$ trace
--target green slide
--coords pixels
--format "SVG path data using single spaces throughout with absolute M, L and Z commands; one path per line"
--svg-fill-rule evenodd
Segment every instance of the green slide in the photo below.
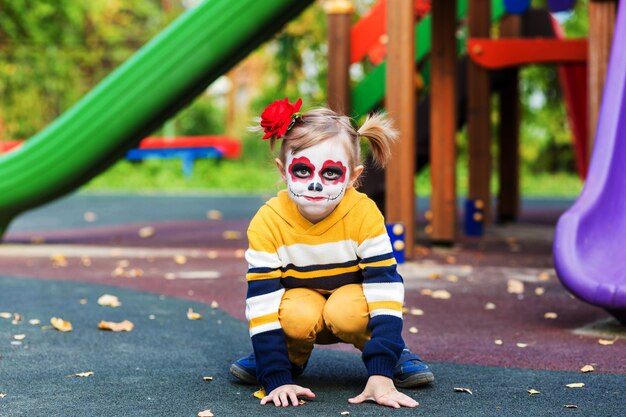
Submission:
M 0 239 L 13 218 L 22 212 L 48 202 L 76 189 L 113 164 L 141 140 L 187 104 L 219 76 L 223 74 L 307 7 L 314 0 L 273 0 L 269 1 L 249 0 L 206 0 L 180 17 L 45 129 L 29 139 L 17 150 L 0 156 Z

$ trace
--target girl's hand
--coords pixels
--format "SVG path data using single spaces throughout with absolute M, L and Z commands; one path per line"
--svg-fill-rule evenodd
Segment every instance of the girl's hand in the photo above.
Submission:
M 299 404 L 298 396 L 304 396 L 308 398 L 315 398 L 315 394 L 310 389 L 295 385 L 283 385 L 276 388 L 267 395 L 261 400 L 260 404 L 264 405 L 272 400 L 275 406 L 281 406 L 286 407 L 290 405 L 290 401 L 292 406 L 298 406 Z
M 413 408 L 417 406 L 418 402 L 406 395 L 398 391 L 390 378 L 379 375 L 371 375 L 368 380 L 365 388 L 361 394 L 348 400 L 351 404 L 358 404 L 367 401 L 373 401 L 379 404 L 395 408 L 399 408 L 403 406 Z

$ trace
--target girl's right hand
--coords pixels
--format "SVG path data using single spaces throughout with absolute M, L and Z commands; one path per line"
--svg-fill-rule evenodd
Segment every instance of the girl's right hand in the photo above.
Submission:
M 299 404 L 298 396 L 304 396 L 308 398 L 315 398 L 315 394 L 309 389 L 297 385 L 291 384 L 289 385 L 283 385 L 276 388 L 268 394 L 261 400 L 260 404 L 264 405 L 272 400 L 275 406 L 281 406 L 286 407 L 290 405 L 290 401 L 292 406 L 298 406 Z

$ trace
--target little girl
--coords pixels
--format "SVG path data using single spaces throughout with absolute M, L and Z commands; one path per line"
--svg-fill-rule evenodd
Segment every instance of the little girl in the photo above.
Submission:
M 272 149 L 279 138 L 283 140 L 276 163 L 281 176 L 287 187 L 258 210 L 248 229 L 249 248 L 245 254 L 249 267 L 246 277 L 248 284 L 246 311 L 254 353 L 235 362 L 229 371 L 245 383 L 261 383 L 267 392 L 260 404 L 272 402 L 277 406 L 298 405 L 298 396 L 316 397 L 311 390 L 294 384 L 293 379 L 303 372 L 315 344 L 350 343 L 360 350 L 369 377 L 363 392 L 348 401 L 357 404 L 369 400 L 394 408 L 418 406 L 415 400 L 398 391 L 395 387 L 413 387 L 431 382 L 434 378 L 427 364 L 406 347 L 401 335 L 404 292 L 403 281 L 398 272 L 383 217 L 373 201 L 355 189 L 363 169 L 360 153 L 360 138 L 367 138 L 372 149 L 374 161 L 383 168 L 390 158 L 390 144 L 398 135 L 383 115 L 370 115 L 358 131 L 354 129 L 349 118 L 323 108 L 300 114 L 301 98 L 294 105 L 285 100 L 271 103 L 262 113 L 261 125 Z

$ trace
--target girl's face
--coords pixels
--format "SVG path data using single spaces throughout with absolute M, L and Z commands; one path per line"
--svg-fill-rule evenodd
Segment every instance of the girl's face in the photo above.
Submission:
M 340 139 L 336 138 L 326 140 L 294 154 L 289 153 L 285 165 L 278 158 L 276 161 L 284 181 L 287 185 L 289 197 L 295 202 L 300 213 L 312 223 L 316 223 L 328 216 L 339 203 L 345 194 L 346 189 L 353 185 L 354 181 L 362 171 L 362 166 L 357 167 L 354 173 L 350 171 L 348 155 Z

